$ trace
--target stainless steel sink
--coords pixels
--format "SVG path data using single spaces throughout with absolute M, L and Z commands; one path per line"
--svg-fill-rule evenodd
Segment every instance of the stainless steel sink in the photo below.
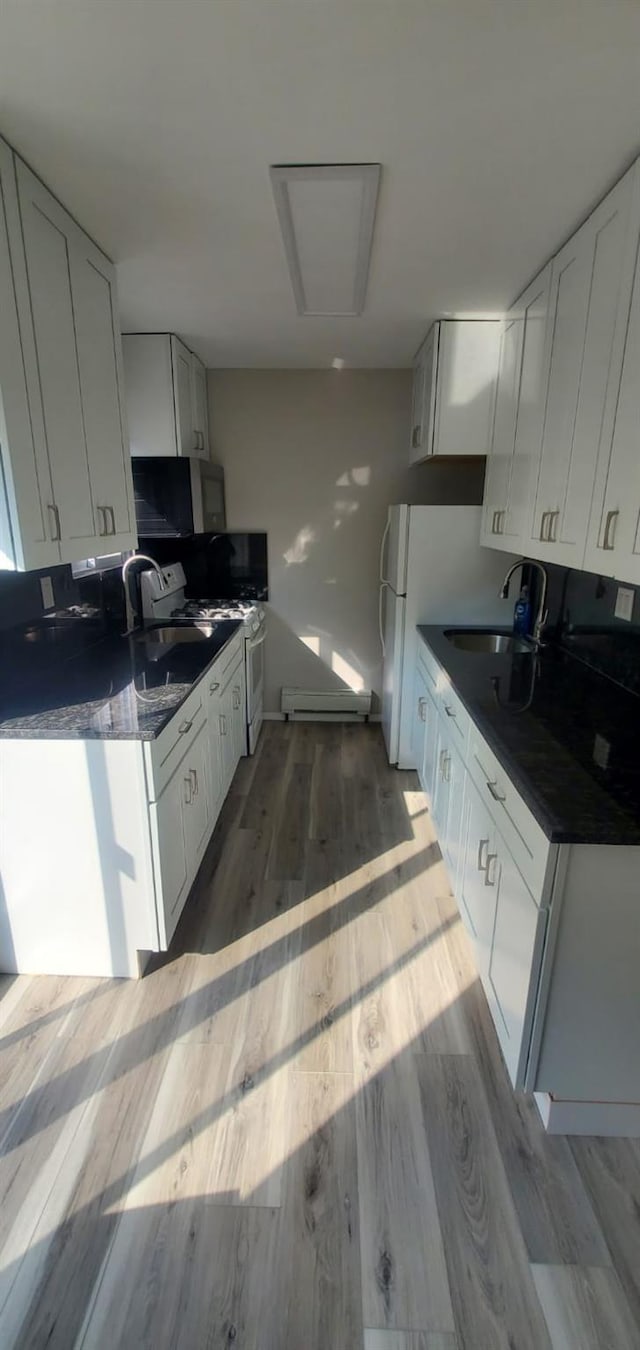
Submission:
M 206 640 L 212 636 L 214 631 L 213 624 L 199 624 L 164 626 L 143 630 L 134 635 L 136 642 L 144 642 L 148 645 L 168 646 L 178 643 L 191 643 Z
M 506 633 L 492 632 L 482 632 L 471 630 L 447 630 L 444 635 L 451 644 L 457 648 L 470 652 L 496 654 L 531 654 L 534 649 L 532 644 L 525 640 Z

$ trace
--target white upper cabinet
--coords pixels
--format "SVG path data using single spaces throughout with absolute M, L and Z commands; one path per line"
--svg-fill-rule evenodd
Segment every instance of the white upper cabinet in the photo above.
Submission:
M 481 542 L 511 552 L 523 547 L 529 520 L 531 486 L 535 484 L 539 461 L 545 409 L 551 330 L 549 307 L 552 266 L 550 262 L 513 305 L 501 327 L 499 368 L 492 442 L 487 464 Z
M 106 538 L 109 553 L 135 548 L 137 542 L 130 457 L 124 407 L 124 388 L 114 269 L 101 251 L 79 230 L 70 256 L 81 393 L 89 471 L 98 535 Z
M 545 418 L 538 476 L 524 550 L 537 558 L 577 567 L 583 566 L 598 454 L 612 430 L 605 420 L 609 391 L 617 386 L 621 368 L 638 232 L 637 169 L 635 165 L 598 207 L 556 257 L 553 264 L 551 304 L 553 323 Z
M 499 350 L 498 377 L 492 441 L 487 462 L 481 533 L 481 542 L 512 550 L 512 539 L 506 540 L 510 486 L 515 443 L 521 363 L 523 325 L 517 313 L 511 312 L 501 326 Z M 500 540 L 504 534 L 504 544 Z
M 28 390 L 24 355 L 34 344 L 29 319 L 27 285 L 16 189 L 14 159 L 10 148 L 0 141 L 0 457 L 2 469 L 0 492 L 0 569 L 26 570 L 60 563 L 61 554 L 39 392 L 35 386 Z M 23 324 L 19 319 L 18 294 Z
M 498 363 L 500 323 L 493 321 L 442 320 L 433 325 L 417 354 L 414 366 L 410 463 L 414 464 L 434 456 L 486 456 L 490 447 Z
M 124 426 L 119 329 L 113 267 L 33 173 L 1 143 L 0 162 L 7 234 L 0 233 L 0 284 L 4 296 L 0 318 L 2 353 L 2 402 L 9 411 L 3 434 L 4 501 L 0 513 L 11 528 L 12 548 L 2 545 L 1 566 L 26 569 L 113 552 L 136 545 L 131 472 Z
M 193 352 L 191 358 L 192 392 L 192 407 L 195 433 L 198 443 L 197 454 L 204 459 L 210 458 L 208 415 L 207 380 L 205 366 Z
M 544 417 L 550 341 L 549 306 L 551 267 L 549 263 L 512 307 L 502 326 L 496 403 L 491 451 L 487 462 L 481 542 L 513 553 L 523 546 L 529 518 L 531 485 L 535 483 L 539 459 Z
M 640 580 L 640 258 L 636 258 L 635 276 L 620 383 L 611 389 L 605 424 L 606 429 L 610 415 L 613 420 L 612 436 L 604 436 L 598 464 L 585 558 L 587 570 L 639 584 Z
M 183 456 L 210 459 L 209 449 L 206 368 L 176 335 L 162 334 L 124 334 L 123 339 L 124 370 L 131 455 L 137 456 Z

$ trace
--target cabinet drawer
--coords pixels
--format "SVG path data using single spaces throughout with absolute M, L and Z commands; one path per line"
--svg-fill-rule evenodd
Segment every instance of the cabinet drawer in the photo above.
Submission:
M 428 687 L 431 687 L 431 693 L 435 695 L 437 687 L 439 674 L 441 675 L 441 668 L 435 657 L 422 640 L 420 640 L 418 646 L 418 654 L 417 656 L 418 666 L 422 668 L 422 672 Z
M 176 714 L 155 740 L 144 743 L 144 750 L 148 797 L 150 801 L 156 800 L 169 780 L 182 757 L 195 738 L 204 720 L 204 687 L 202 682 L 197 685 Z
M 222 689 L 226 685 L 239 660 L 244 658 L 244 637 L 243 630 L 239 630 L 229 642 L 212 666 L 213 678 L 220 683 Z
M 461 754 L 466 757 L 469 736 L 470 718 L 464 706 L 451 686 L 447 676 L 442 671 L 438 683 L 438 703 L 440 713 L 450 730 L 452 742 L 456 745 Z
M 542 898 L 551 845 L 498 760 L 472 724 L 469 745 L 468 768 L 482 800 L 487 807 L 522 875 L 539 904 Z

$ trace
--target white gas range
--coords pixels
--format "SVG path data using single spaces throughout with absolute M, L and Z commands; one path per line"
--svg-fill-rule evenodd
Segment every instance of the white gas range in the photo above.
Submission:
M 230 620 L 240 620 L 244 628 L 247 720 L 247 748 L 249 755 L 255 752 L 263 720 L 264 692 L 264 643 L 266 635 L 266 610 L 260 602 L 243 599 L 185 599 L 186 577 L 181 563 L 163 566 L 164 587 L 156 572 L 150 569 L 142 573 L 140 579 L 143 616 L 146 622 L 170 618 L 197 623 Z

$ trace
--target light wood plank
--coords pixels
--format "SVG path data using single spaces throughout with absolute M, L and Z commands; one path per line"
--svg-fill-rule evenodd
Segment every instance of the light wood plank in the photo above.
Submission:
M 356 1098 L 361 1255 L 364 1323 L 369 1326 L 402 1328 L 413 1327 L 436 1332 L 453 1332 L 454 1322 L 439 1217 L 414 1062 L 410 1055 L 396 1057 L 372 1079 L 361 1083 Z
M 432 1333 L 421 1331 L 387 1331 L 376 1329 L 365 1329 L 364 1342 L 364 1350 L 457 1350 L 457 1341 L 455 1335 L 444 1333 Z
M 353 1067 L 353 1048 L 351 1002 L 351 967 L 345 919 L 350 911 L 350 885 L 342 876 L 345 866 L 343 853 L 333 842 L 309 840 L 305 880 L 304 921 L 314 934 L 314 941 L 300 951 L 298 984 L 293 1013 L 293 1023 L 300 1046 L 294 1065 L 299 1070 L 351 1073 Z
M 633 1321 L 620 1284 L 614 1272 L 605 1269 L 573 1266 L 532 1265 L 534 1280 L 550 1333 L 553 1350 L 636 1350 L 640 1342 L 637 1325 Z
M 467 1057 L 415 1056 L 446 1256 L 457 1335 L 463 1347 L 486 1350 L 550 1350 L 550 1342 L 530 1272 L 524 1243 L 514 1212 L 477 1066 Z
M 356 1145 L 353 1098 L 354 1084 L 349 1074 L 293 1074 L 289 1141 L 290 1157 L 287 1167 L 282 1216 L 281 1280 L 279 1298 L 282 1315 L 282 1350 L 318 1350 L 330 1346 L 332 1350 L 352 1350 L 363 1343 L 361 1302 Z
M 589 1195 L 629 1305 L 639 1330 L 638 1334 L 640 1343 L 640 1140 L 594 1138 L 575 1138 L 570 1141 L 573 1155 Z

